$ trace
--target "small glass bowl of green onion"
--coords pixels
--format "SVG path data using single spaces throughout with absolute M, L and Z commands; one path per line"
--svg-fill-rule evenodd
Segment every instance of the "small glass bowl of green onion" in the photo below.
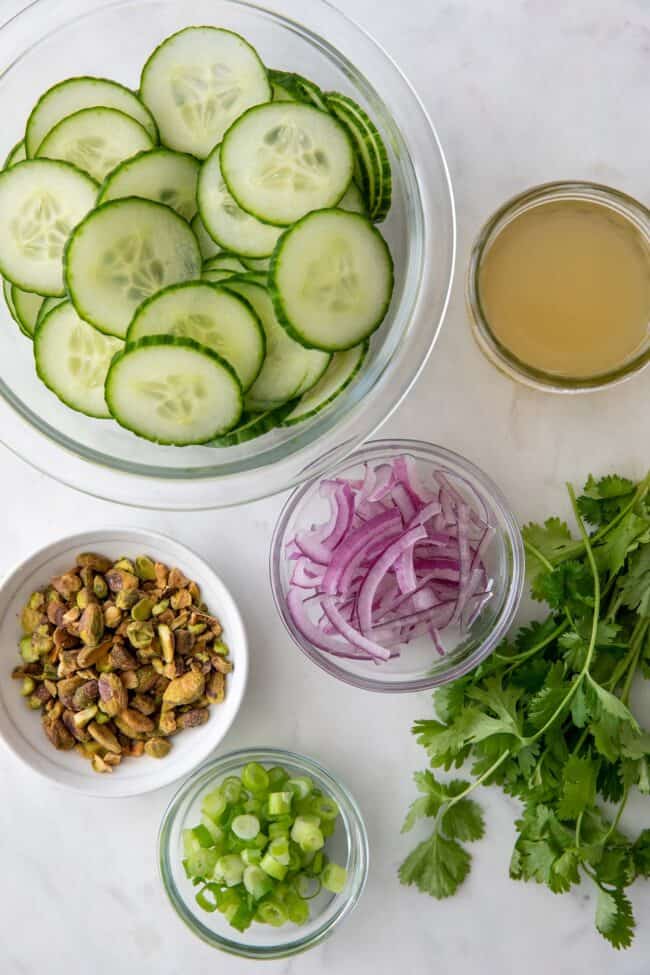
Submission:
M 164 814 L 159 836 L 159 856 L 162 879 L 170 902 L 183 922 L 206 943 L 232 954 L 255 959 L 281 958 L 304 951 L 323 941 L 354 908 L 365 885 L 368 866 L 368 838 L 359 808 L 347 789 L 313 759 L 280 749 L 247 749 L 222 756 L 199 769 L 177 792 Z

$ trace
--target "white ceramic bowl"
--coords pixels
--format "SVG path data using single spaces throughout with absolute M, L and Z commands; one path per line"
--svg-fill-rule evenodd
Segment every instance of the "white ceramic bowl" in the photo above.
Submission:
M 233 723 L 242 701 L 247 681 L 248 651 L 245 629 L 239 610 L 225 585 L 207 564 L 190 550 L 162 535 L 146 531 L 119 529 L 90 532 L 68 536 L 36 552 L 7 574 L 0 587 L 0 737 L 17 758 L 53 783 L 85 794 L 104 797 L 126 797 L 158 789 L 189 773 L 206 759 L 220 743 Z M 223 625 L 225 640 L 230 648 L 233 671 L 228 677 L 224 704 L 210 708 L 210 720 L 200 727 L 184 731 L 173 737 L 173 748 L 162 761 L 147 757 L 126 760 L 110 774 L 98 774 L 75 752 L 56 751 L 43 733 L 40 714 L 27 708 L 19 692 L 21 683 L 11 678 L 11 671 L 19 661 L 17 643 L 21 635 L 19 615 L 30 594 L 73 564 L 78 552 L 95 551 L 113 557 L 147 554 L 154 559 L 179 568 L 200 585 L 204 600 Z

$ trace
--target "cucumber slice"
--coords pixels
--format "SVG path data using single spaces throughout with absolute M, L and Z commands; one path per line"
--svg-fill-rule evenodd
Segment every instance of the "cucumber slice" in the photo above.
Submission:
M 352 98 L 336 92 L 330 92 L 325 96 L 328 108 L 346 128 L 355 146 L 362 190 L 367 199 L 369 216 L 375 222 L 381 222 L 386 216 L 391 206 L 392 192 L 392 176 L 389 158 L 383 139 L 374 123 L 363 109 Z
M 88 176 L 67 163 L 48 160 L 30 160 L 18 164 L 0 174 L 0 212 L 3 216 L 4 232 L 0 234 L 0 273 L 23 290 L 36 292 L 46 296 L 59 296 L 64 294 L 62 257 L 65 244 L 72 230 L 93 206 L 97 191 L 97 184 Z
M 222 175 L 220 163 L 221 146 L 217 146 L 204 162 L 198 182 L 197 193 L 198 208 L 205 227 L 212 238 L 225 249 L 247 257 L 267 257 L 271 255 L 282 231 L 258 220 L 240 208 L 230 193 Z
M 270 268 L 271 258 L 266 258 L 255 259 L 249 258 L 242 258 L 243 263 L 247 269 L 259 273 L 266 274 Z
M 188 27 L 168 37 L 150 56 L 142 71 L 140 90 L 143 99 L 157 121 L 162 141 L 168 148 L 191 153 L 203 160 L 222 139 L 225 132 L 235 119 L 252 106 L 269 101 L 271 92 L 266 71 L 254 48 L 235 32 L 212 27 Z
M 178 446 L 205 443 L 235 427 L 239 422 L 242 411 L 242 390 L 233 369 L 215 352 L 190 339 L 164 335 L 146 337 L 128 346 L 113 359 L 106 380 L 105 393 L 110 412 L 120 425 L 140 436 L 157 443 Z
M 276 102 L 251 109 L 235 122 L 225 135 L 221 149 L 221 170 L 229 191 L 242 208 L 264 222 L 280 225 L 291 224 L 312 210 L 336 205 L 343 196 L 352 179 L 354 160 L 351 142 L 343 127 L 331 116 L 309 105 L 296 102 Z
M 263 286 L 240 277 L 234 277 L 223 286 L 245 298 L 257 314 L 265 331 L 266 341 L 266 357 L 259 375 L 247 393 L 245 403 L 248 412 L 264 412 L 274 409 L 299 396 L 318 381 L 329 364 L 330 358 L 327 354 L 306 349 L 294 341 L 280 325 L 276 319 L 269 294 Z
M 196 190 L 200 164 L 193 156 L 161 148 L 156 148 L 140 153 L 133 158 L 125 160 L 107 176 L 100 190 L 98 204 L 112 200 L 133 196 L 165 204 L 175 210 L 184 219 L 191 221 L 197 212 L 196 199 Z
M 273 69 L 269 69 L 269 78 L 273 86 L 279 88 L 281 93 L 286 93 L 287 97 L 273 100 L 286 100 L 307 102 L 324 111 L 328 111 L 324 94 L 318 85 L 301 75 L 294 72 L 287 72 Z
M 198 241 L 202 258 L 205 261 L 221 253 L 222 249 L 209 235 L 201 219 L 200 214 L 197 213 L 191 222 L 191 227 Z
M 219 269 L 228 270 L 237 273 L 245 273 L 247 269 L 241 260 L 235 255 L 225 252 L 223 252 L 218 255 L 205 261 L 203 265 L 203 271 L 210 271 Z
M 19 162 L 26 160 L 27 156 L 26 155 L 24 140 L 20 140 L 10 151 L 3 165 L 3 169 L 7 169 Z
M 39 310 L 35 327 L 36 329 L 40 323 L 49 312 L 63 302 L 69 300 L 66 295 L 63 297 L 48 297 L 44 299 Z
M 63 301 L 45 315 L 38 324 L 34 333 L 34 354 L 37 374 L 46 386 L 65 404 L 74 410 L 96 418 L 110 418 L 104 395 L 104 384 L 112 358 L 124 346 L 120 340 L 103 335 L 81 319 L 69 301 Z
M 234 369 L 245 391 L 251 386 L 261 369 L 265 354 L 265 337 L 260 321 L 250 305 L 240 296 L 204 282 L 191 282 L 186 284 L 174 285 L 148 299 L 138 309 L 127 331 L 127 342 L 131 343 L 147 335 L 164 334 L 190 338 L 220 354 Z
M 233 270 L 216 268 L 214 269 L 204 269 L 202 273 L 202 280 L 214 284 L 218 284 L 237 276 L 239 272 Z
M 259 437 L 282 425 L 282 421 L 294 408 L 296 401 L 292 400 L 282 406 L 262 413 L 244 413 L 238 426 L 229 433 L 217 438 L 208 446 L 221 447 L 235 446 Z
M 169 285 L 200 278 L 201 259 L 197 240 L 189 226 L 175 211 L 161 204 L 136 198 L 126 198 L 105 203 L 94 210 L 74 230 L 67 245 L 65 257 L 65 275 L 67 291 L 78 313 L 88 322 L 103 332 L 123 338 L 137 307 L 147 298 Z
M 378 328 L 385 316 L 391 299 L 394 280 L 391 254 L 382 236 L 369 220 L 361 215 L 331 208 L 309 214 L 284 234 L 273 256 L 270 273 L 270 289 L 277 318 L 292 337 L 306 346 L 333 352 L 353 348 Z
M 11 317 L 19 326 L 20 330 L 24 333 L 23 327 L 21 326 L 17 316 L 13 301 L 12 288 L 13 287 L 9 281 L 5 279 L 3 282 L 3 295 L 9 312 Z
M 342 393 L 350 384 L 359 372 L 367 354 L 369 346 L 367 341 L 355 347 L 343 352 L 339 352 L 334 355 L 327 369 L 318 383 L 302 396 L 294 408 L 283 420 L 282 425 L 287 426 L 299 423 L 320 412 Z
M 13 306 L 16 314 L 16 318 L 23 332 L 30 337 L 33 336 L 40 309 L 45 299 L 42 296 L 32 292 L 26 292 L 12 285 L 11 290 Z
M 86 108 L 63 119 L 46 135 L 36 154 L 36 158 L 46 158 L 70 162 L 100 183 L 123 160 L 153 146 L 153 141 L 145 129 L 131 117 L 115 109 L 107 108 Z
M 74 77 L 58 83 L 49 89 L 39 100 L 29 116 L 26 129 L 25 145 L 28 158 L 35 156 L 44 138 L 59 121 L 83 109 L 103 107 L 116 109 L 132 117 L 146 129 L 154 143 L 158 141 L 157 127 L 151 115 L 145 106 L 132 91 L 118 83 L 107 79 L 91 77 Z
M 273 72 L 269 70 L 269 77 L 271 81 L 272 97 L 272 101 L 288 101 L 290 102 L 298 100 L 282 85 L 276 81 L 272 80 L 271 76 Z
M 353 181 L 348 188 L 344 196 L 338 205 L 340 209 L 352 212 L 360 213 L 367 216 L 367 211 L 362 193 Z

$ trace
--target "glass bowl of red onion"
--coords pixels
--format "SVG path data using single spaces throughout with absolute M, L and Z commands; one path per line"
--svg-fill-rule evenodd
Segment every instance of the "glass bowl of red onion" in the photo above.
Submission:
M 524 550 L 519 528 L 500 489 L 475 465 L 445 448 L 414 440 L 380 440 L 368 443 L 328 476 L 312 479 L 293 492 L 280 515 L 271 544 L 270 573 L 275 605 L 293 641 L 317 666 L 346 683 L 368 690 L 392 692 L 418 691 L 446 684 L 471 671 L 493 651 L 510 628 L 522 595 L 525 567 Z

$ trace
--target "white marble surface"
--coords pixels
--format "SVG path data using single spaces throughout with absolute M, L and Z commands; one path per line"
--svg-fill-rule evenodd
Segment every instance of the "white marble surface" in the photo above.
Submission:
M 610 392 L 578 398 L 544 396 L 513 385 L 484 361 L 470 339 L 461 284 L 471 241 L 484 217 L 505 197 L 538 181 L 583 176 L 616 185 L 648 202 L 650 42 L 649 0 L 418 0 L 346 0 L 345 10 L 375 33 L 416 85 L 437 125 L 447 153 L 456 192 L 460 233 L 458 272 L 451 308 L 440 341 L 415 390 L 383 431 L 434 440 L 466 454 L 499 481 L 522 520 L 566 507 L 562 481 L 616 468 L 637 476 L 648 463 L 648 373 Z M 592 896 L 585 890 L 558 898 L 538 887 L 516 885 L 506 877 L 516 804 L 495 792 L 484 795 L 489 836 L 475 848 L 473 875 L 458 897 L 441 904 L 398 885 L 394 871 L 413 840 L 400 837 L 401 819 L 413 792 L 409 775 L 423 760 L 408 731 L 411 720 L 429 711 L 429 696 L 374 696 L 336 685 L 298 655 L 275 616 L 266 576 L 267 547 L 281 497 L 234 512 L 189 515 L 137 512 L 83 497 L 35 473 L 5 450 L 0 451 L 0 572 L 44 542 L 74 528 L 136 524 L 164 531 L 199 550 L 222 573 L 249 619 L 253 661 L 248 700 L 224 748 L 271 742 L 312 753 L 355 790 L 367 820 L 372 853 L 368 890 L 354 915 L 332 939 L 304 957 L 266 965 L 270 973 L 388 975 L 398 969 L 408 975 L 505 975 L 522 971 L 534 975 L 644 975 L 650 967 L 650 885 L 632 890 L 640 928 L 633 950 L 617 955 L 594 933 Z M 250 963 L 220 956 L 190 936 L 169 909 L 157 877 L 155 850 L 156 827 L 173 788 L 139 799 L 103 803 L 51 789 L 0 750 L 0 972 L 4 975 L 81 975 L 90 969 L 97 975 L 203 975 L 216 970 L 238 975 L 251 970 Z M 18 5 L 6 0 L 0 14 Z M 630 814 L 641 821 L 639 805 Z

